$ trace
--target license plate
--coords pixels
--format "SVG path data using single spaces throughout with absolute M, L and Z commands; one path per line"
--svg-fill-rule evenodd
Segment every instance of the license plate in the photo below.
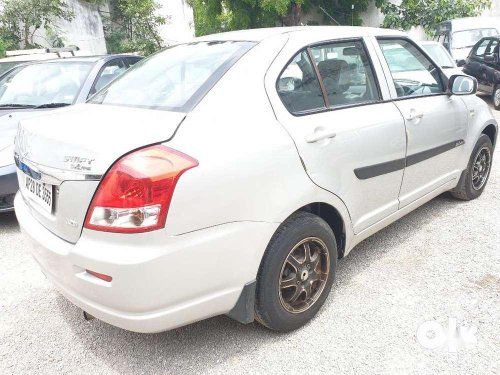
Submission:
M 53 203 L 52 195 L 52 185 L 46 184 L 35 180 L 29 176 L 24 175 L 25 179 L 22 188 L 28 198 L 35 202 L 46 211 L 50 213 L 52 212 L 52 201 Z

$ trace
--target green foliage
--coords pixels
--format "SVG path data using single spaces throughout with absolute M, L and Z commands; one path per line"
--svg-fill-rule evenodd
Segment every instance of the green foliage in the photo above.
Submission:
M 23 48 L 37 47 L 34 38 L 40 29 L 49 30 L 54 34 L 60 34 L 55 24 L 58 19 L 63 19 L 68 21 L 72 20 L 74 16 L 73 12 L 69 9 L 63 0 L 0 0 L 0 6 L 3 10 L 0 14 L 0 38 L 8 44 L 8 48 Z
M 159 33 L 158 28 L 167 22 L 167 18 L 157 15 L 156 13 L 160 6 L 155 0 L 110 0 L 110 6 L 111 12 L 105 21 L 105 32 L 108 50 L 110 53 L 133 52 L 139 52 L 145 55 L 149 55 L 163 47 L 163 41 Z
M 197 36 L 226 31 L 261 27 L 286 26 L 301 25 L 301 15 L 319 6 L 326 10 L 338 23 L 350 25 L 353 20 L 355 25 L 362 24 L 358 14 L 367 9 L 370 0 L 339 0 L 335 1 L 329 0 L 187 0 L 193 9 L 196 32 Z M 324 24 L 331 24 L 331 20 L 325 14 Z M 352 4 L 356 5 L 353 13 L 351 9 Z
M 443 21 L 463 17 L 477 16 L 485 9 L 491 7 L 491 0 L 403 0 L 400 5 L 396 5 L 387 0 L 376 0 L 376 5 L 382 12 L 385 16 L 383 27 L 406 30 L 414 26 L 422 26 L 428 35 L 432 36 L 434 34 L 436 25 Z

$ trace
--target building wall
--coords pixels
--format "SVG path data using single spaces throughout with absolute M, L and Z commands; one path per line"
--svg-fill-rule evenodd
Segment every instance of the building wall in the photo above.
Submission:
M 73 9 L 75 17 L 71 22 L 61 20 L 56 23 L 60 30 L 61 35 L 66 45 L 77 45 L 80 49 L 79 55 L 106 54 L 106 47 L 101 17 L 96 6 L 90 4 L 79 0 L 67 0 L 68 6 Z M 46 33 L 42 30 L 34 41 L 39 44 L 46 47 L 51 47 L 50 43 L 47 39 Z
M 160 34 L 164 41 L 167 45 L 172 44 L 190 39 L 194 36 L 194 27 L 193 10 L 187 3 L 185 0 L 157 0 L 161 7 L 158 13 L 168 18 L 167 23 L 160 28 Z

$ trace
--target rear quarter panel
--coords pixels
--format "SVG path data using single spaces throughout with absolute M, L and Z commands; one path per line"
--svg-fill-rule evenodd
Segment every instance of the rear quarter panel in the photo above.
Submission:
M 302 206 L 315 202 L 326 202 L 337 208 L 348 223 L 349 215 L 343 203 L 337 197 L 313 184 L 306 173 L 292 139 L 277 121 L 265 91 L 264 80 L 266 71 L 287 40 L 287 35 L 279 35 L 258 44 L 233 66 L 200 103 L 186 118 L 173 139 L 168 145 L 197 159 L 200 165 L 188 171 L 178 181 L 167 219 L 166 231 L 168 235 L 176 235 L 230 222 L 242 221 L 280 223 Z M 259 260 L 265 248 L 257 250 Z

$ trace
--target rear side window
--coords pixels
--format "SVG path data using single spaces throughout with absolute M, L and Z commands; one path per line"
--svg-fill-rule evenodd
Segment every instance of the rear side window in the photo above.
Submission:
M 381 98 L 375 81 L 375 77 L 369 62 L 368 58 L 361 41 L 349 41 L 347 42 L 340 42 L 314 47 L 311 50 L 325 89 L 331 107 L 345 106 L 377 101 Z
M 284 105 L 291 113 L 296 114 L 304 113 L 320 109 L 325 108 L 324 100 L 319 82 L 313 66 L 306 51 L 302 51 L 294 57 L 279 77 L 277 85 L 277 91 Z
M 135 64 L 134 68 L 114 81 L 108 86 L 91 98 L 90 103 L 116 105 L 184 112 L 190 111 L 236 61 L 256 43 L 249 42 L 214 41 L 212 42 L 195 42 L 173 46 Z

